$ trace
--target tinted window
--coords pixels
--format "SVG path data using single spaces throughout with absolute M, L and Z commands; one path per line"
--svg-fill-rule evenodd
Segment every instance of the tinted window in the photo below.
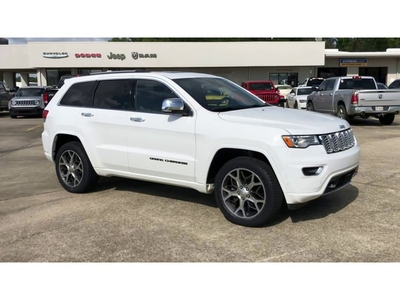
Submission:
M 77 83 L 71 86 L 62 99 L 60 103 L 62 105 L 74 106 L 83 107 L 90 107 L 92 106 L 91 99 L 91 92 L 95 82 L 93 81 L 89 81 L 91 82 L 87 82 Z
M 334 86 L 336 80 L 328 80 L 325 82 L 327 82 L 326 86 L 326 90 L 333 90 Z
M 178 98 L 174 92 L 170 90 L 167 86 L 157 81 L 151 80 L 137 80 L 136 88 L 135 103 L 136 110 L 141 112 L 162 113 L 162 103 L 165 99 L 174 98 Z
M 323 81 L 319 87 L 319 90 L 322 91 L 327 89 L 327 83 L 329 82 L 325 81 L 324 82 Z
M 39 97 L 44 94 L 44 89 L 42 88 L 20 88 L 16 94 L 16 97 Z
M 388 88 L 392 89 L 394 88 L 398 89 L 396 88 L 400 88 L 400 80 L 396 80 L 394 81 L 390 84 Z
M 324 79 L 311 78 L 307 83 L 307 86 L 320 86 L 320 84 L 324 82 Z
M 130 95 L 131 87 L 129 78 L 122 80 L 110 80 L 100 81 L 96 90 L 94 98 L 94 102 L 93 106 L 96 108 L 110 109 L 121 110 L 126 110 L 131 109 L 130 101 Z
M 347 79 L 342 79 L 340 82 L 339 89 L 376 89 L 375 81 L 373 79 L 365 78 L 360 79 L 356 78 L 351 78 Z

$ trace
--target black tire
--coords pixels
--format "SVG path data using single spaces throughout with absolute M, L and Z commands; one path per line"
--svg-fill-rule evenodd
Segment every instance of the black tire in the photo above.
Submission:
M 98 179 L 98 176 L 94 170 L 86 153 L 81 143 L 73 141 L 62 145 L 56 154 L 55 165 L 56 173 L 59 181 L 65 190 L 72 193 L 82 193 L 90 191 L 97 183 Z
M 16 117 L 18 116 L 12 113 L 8 114 L 10 115 L 10 118 L 14 119 L 18 118 Z
M 286 100 L 285 105 L 286 108 L 290 108 L 288 102 L 288 100 Z
M 255 227 L 262 226 L 272 221 L 279 212 L 284 201 L 284 196 L 278 181 L 271 167 L 263 161 L 249 157 L 237 157 L 227 162 L 219 171 L 215 180 L 215 195 L 216 201 L 221 211 L 227 220 L 233 223 L 244 226 Z M 256 204 L 254 200 L 258 200 Z
M 385 114 L 387 115 L 379 116 L 379 120 L 381 125 L 391 125 L 393 122 L 395 118 L 395 115 L 393 114 Z
M 298 109 L 298 106 L 297 99 L 294 104 L 294 108 L 293 106 L 294 109 Z
M 306 110 L 311 111 L 315 111 L 313 104 L 311 101 L 308 101 L 306 106 Z
M 341 105 L 338 105 L 336 113 L 336 116 L 347 121 L 351 120 L 350 119 L 347 113 L 346 108 L 343 104 L 339 104 Z

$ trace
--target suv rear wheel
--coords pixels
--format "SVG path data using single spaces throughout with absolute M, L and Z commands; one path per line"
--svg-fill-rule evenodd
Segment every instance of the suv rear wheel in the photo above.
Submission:
M 98 176 L 95 172 L 83 147 L 80 143 L 75 141 L 73 142 L 69 142 L 61 146 L 56 155 L 55 164 L 56 172 L 58 179 L 61 184 L 68 192 L 75 193 L 80 193 L 87 192 L 95 186 L 98 180 Z
M 238 157 L 229 161 L 221 168 L 216 177 L 215 184 L 215 196 L 217 204 L 227 220 L 239 225 L 255 227 L 264 225 L 274 219 L 278 213 L 284 201 L 284 197 L 277 179 L 271 167 L 263 161 L 249 157 Z

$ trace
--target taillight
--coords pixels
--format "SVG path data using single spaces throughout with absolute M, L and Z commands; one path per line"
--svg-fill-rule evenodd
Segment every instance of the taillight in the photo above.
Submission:
M 49 111 L 47 110 L 43 110 L 42 115 L 43 120 L 44 118 L 44 123 L 46 120 L 47 116 L 49 113 Z
M 48 97 L 49 99 L 48 94 L 46 91 L 43 95 L 43 99 L 45 106 L 48 104 Z
M 357 91 L 355 94 L 354 92 L 351 98 L 351 104 L 358 104 L 358 99 L 359 101 L 358 95 Z

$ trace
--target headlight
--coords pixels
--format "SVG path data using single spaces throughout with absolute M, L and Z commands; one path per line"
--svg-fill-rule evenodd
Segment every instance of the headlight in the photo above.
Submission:
M 16 101 L 14 100 L 12 100 L 11 103 L 12 106 L 15 106 L 16 105 Z
M 282 136 L 283 139 L 286 145 L 290 148 L 306 148 L 313 145 L 319 145 L 320 143 L 317 136 L 313 135 L 303 136 L 300 135 L 296 136 L 290 135 L 286 135 L 288 136 Z

